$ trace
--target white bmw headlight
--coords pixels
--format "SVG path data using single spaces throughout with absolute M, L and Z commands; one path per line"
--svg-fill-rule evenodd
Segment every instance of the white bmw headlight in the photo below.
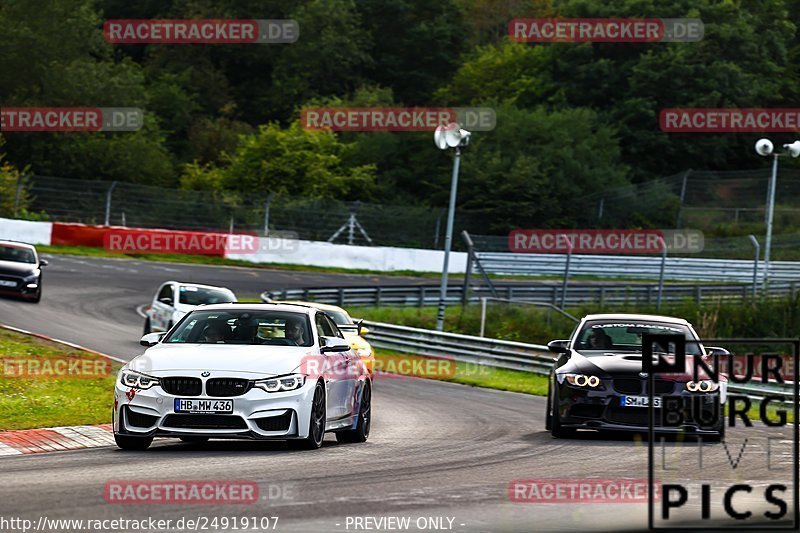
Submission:
M 687 382 L 685 386 L 688 391 L 693 392 L 702 392 L 704 393 L 717 391 L 719 387 L 719 383 L 709 380 L 702 380 L 697 382 L 693 381 Z
M 299 374 L 291 374 L 293 375 L 282 376 L 254 381 L 253 386 L 268 392 L 278 392 L 295 390 L 301 388 L 305 383 L 306 376 Z
M 159 380 L 158 378 L 141 373 L 129 370 L 125 370 L 121 372 L 120 382 L 125 386 L 145 390 L 159 384 Z

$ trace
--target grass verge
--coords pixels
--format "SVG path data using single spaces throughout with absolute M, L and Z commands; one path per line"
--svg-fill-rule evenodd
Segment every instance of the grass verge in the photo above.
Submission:
M 113 399 L 113 391 L 116 374 L 121 365 L 100 356 L 34 337 L 0 328 L 0 430 L 15 430 L 59 426 L 110 423 Z M 68 363 L 75 365 L 69 370 Z

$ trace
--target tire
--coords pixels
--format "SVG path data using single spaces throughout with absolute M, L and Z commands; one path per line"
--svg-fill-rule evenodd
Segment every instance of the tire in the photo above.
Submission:
M 290 447 L 294 449 L 310 450 L 319 449 L 322 445 L 325 433 L 326 408 L 325 391 L 323 384 L 320 382 L 317 383 L 312 401 L 308 432 L 308 436 L 303 439 L 292 440 L 288 441 Z
M 186 436 L 184 437 L 180 437 L 180 440 L 186 443 L 199 444 L 206 443 L 209 439 L 209 437 L 197 436 Z
M 575 436 L 576 430 L 572 429 L 564 428 L 561 425 L 559 410 L 555 408 L 555 404 L 551 401 L 551 414 L 552 412 L 551 421 L 551 433 L 554 438 L 566 438 Z
M 361 443 L 366 442 L 369 436 L 371 424 L 371 385 L 366 381 L 362 395 L 362 399 L 359 411 L 357 425 L 355 429 L 351 430 L 340 431 L 336 433 L 337 441 L 341 443 Z
M 153 437 L 142 437 L 116 434 L 113 436 L 118 447 L 124 450 L 135 450 L 142 451 L 148 449 L 153 440 Z
M 143 335 L 146 335 L 152 332 L 151 323 L 150 318 L 148 317 L 145 322 L 143 330 Z

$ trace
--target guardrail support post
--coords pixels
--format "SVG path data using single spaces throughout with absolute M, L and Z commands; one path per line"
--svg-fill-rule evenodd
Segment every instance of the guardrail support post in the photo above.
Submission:
M 344 290 L 343 288 L 339 288 L 338 293 L 338 304 L 340 307 L 344 306 Z
M 376 290 L 376 307 L 380 307 L 381 305 L 382 293 L 382 289 L 379 285 Z
M 425 294 L 425 288 L 423 285 L 421 288 L 420 286 L 418 307 L 422 308 L 424 306 Z

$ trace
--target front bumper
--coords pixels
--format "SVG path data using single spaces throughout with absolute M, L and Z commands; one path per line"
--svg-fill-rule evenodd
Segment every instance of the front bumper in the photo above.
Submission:
M 309 379 L 299 390 L 271 393 L 254 388 L 239 396 L 225 397 L 173 395 L 168 393 L 158 385 L 145 390 L 133 390 L 116 381 L 114 398 L 113 427 L 114 433 L 140 436 L 179 437 L 192 436 L 268 440 L 283 440 L 307 437 L 315 382 Z M 233 400 L 233 412 L 229 414 L 197 414 L 175 413 L 175 398 L 216 401 L 221 400 Z
M 40 288 L 40 282 L 38 278 L 32 281 L 26 281 L 18 278 L 16 287 L 0 286 L 0 295 L 23 297 L 24 298 L 35 298 Z
M 617 392 L 607 380 L 602 381 L 607 390 L 590 390 L 570 385 L 565 382 L 557 385 L 556 401 L 555 408 L 558 409 L 561 426 L 565 428 L 636 432 L 647 432 L 650 426 L 649 407 L 631 407 L 622 405 L 622 398 L 627 395 Z M 719 435 L 724 419 L 720 392 L 695 394 L 682 390 L 683 384 L 677 381 L 673 391 L 654 395 L 662 398 L 662 403 L 666 397 L 675 397 L 681 402 L 694 401 L 694 410 L 688 404 L 679 410 L 681 422 L 663 423 L 661 407 L 654 409 L 654 430 L 659 433 L 670 434 Z M 644 394 L 630 394 L 630 396 L 639 396 Z

